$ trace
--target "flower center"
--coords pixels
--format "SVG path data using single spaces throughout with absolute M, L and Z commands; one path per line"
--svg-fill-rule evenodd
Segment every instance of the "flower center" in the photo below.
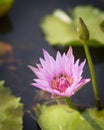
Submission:
M 56 89 L 57 90 L 61 93 L 65 92 L 66 89 L 72 85 L 73 81 L 73 79 L 66 75 L 60 75 L 56 77 L 55 77 L 52 83 L 52 89 Z

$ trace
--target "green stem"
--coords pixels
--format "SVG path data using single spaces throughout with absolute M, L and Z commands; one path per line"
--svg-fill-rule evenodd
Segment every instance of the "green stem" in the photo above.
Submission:
M 74 105 L 72 103 L 69 97 L 66 97 L 65 100 L 66 103 L 70 108 L 75 109 L 76 109 Z
M 100 110 L 102 109 L 100 101 L 99 96 L 98 90 L 96 77 L 95 73 L 94 68 L 91 57 L 89 50 L 89 49 L 86 43 L 84 44 L 83 44 L 85 52 L 87 59 L 90 71 L 91 75 L 92 82 L 94 94 L 95 98 L 96 104 L 97 109 Z

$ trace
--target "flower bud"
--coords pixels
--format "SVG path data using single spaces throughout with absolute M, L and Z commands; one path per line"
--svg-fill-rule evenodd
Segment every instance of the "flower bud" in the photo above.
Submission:
M 77 31 L 80 41 L 85 44 L 86 43 L 88 42 L 89 38 L 89 32 L 87 27 L 82 19 L 83 18 L 79 18 L 79 22 L 77 27 Z

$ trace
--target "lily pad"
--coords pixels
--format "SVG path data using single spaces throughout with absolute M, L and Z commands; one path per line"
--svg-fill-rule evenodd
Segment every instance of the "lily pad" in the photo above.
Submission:
M 38 105 L 35 110 L 37 119 L 37 121 L 39 125 L 42 130 L 79 130 L 80 127 L 80 130 L 104 130 L 104 110 L 100 111 L 98 111 L 95 109 L 89 109 L 81 113 L 73 109 L 72 109 L 65 105 L 59 104 L 61 105 L 44 106 L 46 105 Z
M 0 130 L 22 130 L 23 125 L 22 127 L 22 125 L 23 121 L 22 123 L 23 113 L 23 105 L 24 104 L 20 103 L 20 98 L 16 98 L 15 96 L 11 95 L 11 92 L 9 88 L 4 87 L 4 81 L 0 81 Z
M 91 6 L 79 6 L 77 7 L 76 7 L 72 10 L 69 13 L 69 14 L 59 9 L 55 10 L 54 13 L 46 16 L 42 19 L 40 26 L 43 32 L 45 39 L 52 45 L 65 45 L 80 46 L 81 44 L 77 35 L 77 26 L 79 17 L 81 17 L 85 22 L 89 30 L 90 36 L 89 46 L 103 46 L 104 44 L 104 33 L 102 31 L 100 27 L 100 25 L 104 19 L 104 12 L 98 9 Z
M 4 16 L 9 10 L 12 6 L 14 1 L 15 0 L 0 0 L 0 17 Z

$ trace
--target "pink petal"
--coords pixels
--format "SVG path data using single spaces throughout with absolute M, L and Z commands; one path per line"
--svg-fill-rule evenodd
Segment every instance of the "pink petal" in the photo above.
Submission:
M 51 93 L 52 91 L 52 90 L 48 83 L 39 79 L 34 79 L 35 83 L 30 84 L 32 85 L 39 88 L 43 90 Z
M 82 87 L 89 82 L 90 82 L 90 79 L 82 79 L 78 85 L 76 85 L 75 90 L 77 91 Z
M 66 53 L 67 57 L 71 58 L 70 57 L 73 55 L 73 51 L 71 46 L 68 50 L 67 55 Z
M 63 66 L 62 61 L 62 57 L 59 51 L 58 51 L 56 56 L 56 60 L 54 68 L 55 66 L 55 69 L 56 75 L 61 73 L 62 71 L 62 64 Z
M 54 60 L 52 56 L 50 55 L 49 54 L 45 49 L 43 49 L 43 53 L 45 60 L 45 61 L 49 63 L 54 62 Z
M 37 68 L 32 66 L 28 65 L 29 68 L 36 74 L 36 72 L 39 70 Z

